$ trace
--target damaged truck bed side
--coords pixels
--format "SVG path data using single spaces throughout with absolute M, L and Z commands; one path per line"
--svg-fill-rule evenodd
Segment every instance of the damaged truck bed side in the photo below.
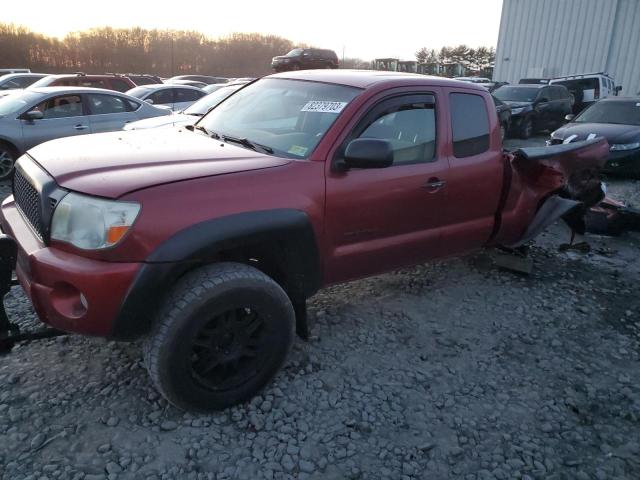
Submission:
M 584 217 L 587 210 L 599 203 L 605 197 L 598 173 L 606 161 L 609 146 L 605 138 L 596 138 L 587 141 L 556 146 L 524 148 L 506 154 L 505 180 L 503 193 L 504 205 L 500 207 L 496 222 L 498 233 L 495 243 L 509 247 L 518 247 L 533 239 L 555 221 L 562 219 L 576 232 L 581 233 L 585 232 Z
M 579 232 L 584 212 L 602 198 L 597 172 L 609 153 L 606 140 L 598 139 L 567 145 L 503 152 L 498 118 L 491 95 L 479 86 L 442 78 L 384 72 L 314 70 L 282 73 L 262 78 L 243 87 L 189 128 L 162 129 L 109 133 L 54 140 L 31 149 L 17 161 L 13 192 L 1 205 L 0 292 L 9 291 L 12 269 L 40 319 L 55 330 L 125 340 L 143 338 L 145 363 L 156 387 L 172 403 L 188 410 L 222 409 L 252 397 L 277 373 L 291 347 L 293 331 L 307 337 L 306 300 L 322 287 L 491 246 L 519 247 L 561 217 Z M 0 350 L 28 337 L 0 315 Z

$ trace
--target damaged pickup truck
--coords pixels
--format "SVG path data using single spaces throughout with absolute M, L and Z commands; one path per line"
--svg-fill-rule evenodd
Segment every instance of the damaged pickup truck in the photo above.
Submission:
M 519 247 L 560 217 L 578 216 L 603 197 L 597 174 L 609 151 L 605 139 L 504 153 L 493 100 L 486 90 L 468 83 L 419 75 L 346 71 L 301 71 L 273 75 L 254 82 L 236 92 L 191 127 L 101 134 L 62 139 L 39 145 L 22 156 L 16 164 L 13 194 L 2 203 L 0 248 L 3 296 L 11 288 L 13 270 L 39 317 L 51 329 L 27 334 L 5 318 L 0 318 L 0 340 L 6 353 L 16 341 L 68 332 L 125 340 L 142 339 L 144 360 L 155 386 L 171 403 L 184 409 L 204 411 L 224 408 L 249 399 L 270 381 L 285 361 L 296 333 L 307 337 L 306 300 L 322 287 L 489 246 Z

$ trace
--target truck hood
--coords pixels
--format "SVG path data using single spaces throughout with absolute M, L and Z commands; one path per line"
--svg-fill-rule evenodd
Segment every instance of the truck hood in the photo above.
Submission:
M 115 132 L 64 138 L 43 143 L 27 152 L 39 164 L 64 188 L 88 194 L 112 198 L 116 198 L 132 191 L 156 185 L 198 178 L 282 166 L 292 161 L 287 159 L 266 155 L 241 147 L 214 140 L 203 134 L 180 128 L 170 129 L 161 128 L 127 132 Z

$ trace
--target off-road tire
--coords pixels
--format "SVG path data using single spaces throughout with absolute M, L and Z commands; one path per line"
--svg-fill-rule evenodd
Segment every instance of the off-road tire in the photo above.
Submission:
M 10 169 L 8 164 L 5 168 L 0 168 L 0 181 L 12 178 L 14 169 L 13 168 L 15 162 L 18 158 L 18 153 L 15 148 L 5 142 L 0 141 L 0 162 L 11 162 Z
M 225 262 L 202 267 L 187 274 L 178 282 L 157 315 L 152 330 L 143 343 L 143 355 L 146 367 L 155 386 L 164 397 L 175 406 L 184 410 L 204 412 L 223 409 L 248 400 L 270 382 L 284 363 L 289 352 L 294 338 L 295 314 L 290 300 L 282 288 L 268 276 L 255 268 L 244 264 Z M 243 311 L 249 309 L 261 317 L 262 335 L 268 335 L 268 342 L 259 350 L 255 360 L 247 360 L 249 368 L 257 372 L 251 376 L 242 377 L 239 384 L 227 389 L 209 388 L 203 384 L 193 364 L 195 342 L 212 321 L 226 316 L 232 309 Z M 212 341 L 220 341 L 214 334 Z

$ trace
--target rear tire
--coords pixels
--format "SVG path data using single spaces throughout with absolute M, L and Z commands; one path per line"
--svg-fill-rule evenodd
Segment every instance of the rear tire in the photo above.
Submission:
M 186 410 L 203 412 L 223 409 L 248 400 L 269 383 L 282 366 L 290 350 L 294 338 L 295 315 L 290 299 L 280 286 L 268 276 L 253 267 L 237 263 L 219 263 L 197 269 L 181 279 L 161 309 L 151 332 L 143 343 L 143 355 L 148 372 L 157 389 L 174 406 Z
M 10 145 L 4 142 L 0 142 L 0 181 L 8 179 L 12 177 L 14 168 L 14 164 L 18 157 L 18 152 Z

